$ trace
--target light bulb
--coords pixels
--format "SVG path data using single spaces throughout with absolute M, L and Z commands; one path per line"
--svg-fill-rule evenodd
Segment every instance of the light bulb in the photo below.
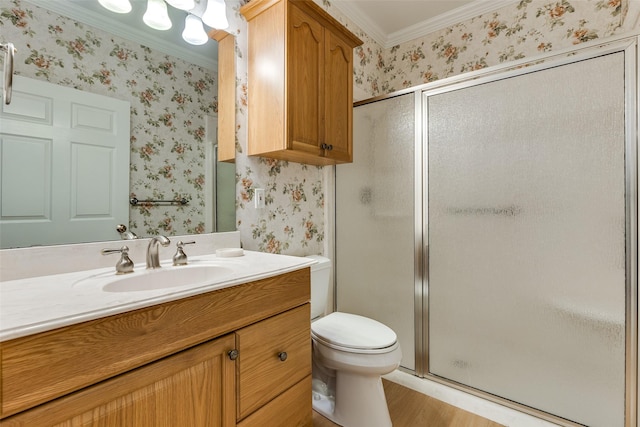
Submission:
M 98 0 L 101 5 L 105 8 L 113 12 L 118 13 L 127 13 L 132 10 L 132 6 L 128 0 Z
M 193 0 L 165 0 L 168 4 L 178 9 L 188 11 L 194 8 L 195 6 L 195 1 Z
M 147 0 L 147 8 L 145 13 L 143 16 L 143 22 L 150 27 L 159 30 L 167 30 L 171 28 L 172 24 L 167 12 L 167 7 L 164 0 Z
M 208 0 L 206 9 L 202 17 L 202 21 L 208 26 L 217 29 L 224 29 L 228 28 L 229 24 L 226 15 L 226 6 L 224 0 Z
M 208 37 L 203 27 L 202 21 L 196 15 L 188 14 L 185 20 L 185 25 L 184 30 L 182 34 L 183 39 L 188 43 L 194 45 L 200 45 L 204 44 L 208 41 Z

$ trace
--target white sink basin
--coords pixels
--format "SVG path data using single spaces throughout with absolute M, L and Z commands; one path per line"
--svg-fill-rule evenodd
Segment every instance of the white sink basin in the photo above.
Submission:
M 221 266 L 203 265 L 197 265 L 193 266 L 166 267 L 150 270 L 137 271 L 128 275 L 116 276 L 112 278 L 102 287 L 103 291 L 110 292 L 131 292 L 148 291 L 178 287 L 185 286 L 194 286 L 211 284 L 233 273 L 233 269 Z

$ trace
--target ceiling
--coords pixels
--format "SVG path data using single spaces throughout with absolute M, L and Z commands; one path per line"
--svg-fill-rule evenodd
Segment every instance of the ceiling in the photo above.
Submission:
M 385 48 L 389 48 L 395 45 L 418 38 L 435 31 L 508 5 L 518 0 L 335 0 L 331 3 L 336 7 L 377 42 Z

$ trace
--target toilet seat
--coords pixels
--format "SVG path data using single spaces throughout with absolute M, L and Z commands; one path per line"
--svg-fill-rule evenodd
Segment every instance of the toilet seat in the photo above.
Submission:
M 386 353 L 394 350 L 397 346 L 397 336 L 393 330 L 382 323 L 366 317 L 348 313 L 334 312 L 311 323 L 311 335 L 313 339 L 326 346 L 334 349 L 348 352 L 364 354 L 373 353 Z

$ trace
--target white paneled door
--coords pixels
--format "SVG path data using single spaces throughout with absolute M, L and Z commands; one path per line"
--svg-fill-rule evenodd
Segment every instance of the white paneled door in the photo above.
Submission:
M 2 105 L 0 115 L 0 247 L 4 248 L 61 243 L 74 243 L 118 238 L 115 228 L 118 223 L 128 224 L 130 106 L 128 102 L 22 77 L 15 76 L 11 105 Z

